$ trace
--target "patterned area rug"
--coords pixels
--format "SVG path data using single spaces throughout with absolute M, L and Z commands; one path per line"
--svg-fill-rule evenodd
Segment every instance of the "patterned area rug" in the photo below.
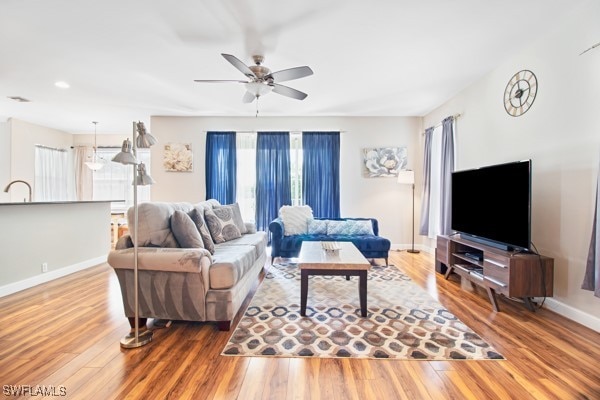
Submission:
M 361 318 L 358 291 L 358 277 L 353 277 L 348 281 L 343 276 L 310 276 L 306 317 L 300 317 L 300 273 L 294 264 L 278 264 L 271 267 L 222 353 L 229 356 L 319 357 L 328 358 L 383 358 L 408 360 L 505 359 L 501 355 L 395 266 L 373 266 L 368 275 L 368 318 Z

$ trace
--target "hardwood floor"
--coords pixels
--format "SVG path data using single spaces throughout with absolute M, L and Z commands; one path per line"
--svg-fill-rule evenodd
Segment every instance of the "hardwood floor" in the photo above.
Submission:
M 68 399 L 111 399 L 116 398 L 173 399 L 501 399 L 600 399 L 600 334 L 545 309 L 529 313 L 522 304 L 500 297 L 501 313 L 493 312 L 484 290 L 474 292 L 463 289 L 455 276 L 447 281 L 433 270 L 433 256 L 423 253 L 391 252 L 390 263 L 399 266 L 459 318 L 505 356 L 506 361 L 451 361 L 445 362 L 327 359 L 224 357 L 219 354 L 229 338 L 230 332 L 219 332 L 213 324 L 176 322 L 169 328 L 156 330 L 153 342 L 139 349 L 122 350 L 118 342 L 128 330 L 115 273 L 106 264 L 0 299 L 0 382 L 5 397 L 10 385 L 26 385 L 34 390 L 38 384 L 64 389 Z

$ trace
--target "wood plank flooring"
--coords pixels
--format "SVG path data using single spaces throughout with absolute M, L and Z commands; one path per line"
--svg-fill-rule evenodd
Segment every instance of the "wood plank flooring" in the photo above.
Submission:
M 506 361 L 446 361 L 442 362 L 371 360 L 228 357 L 219 356 L 231 333 L 218 331 L 213 324 L 176 322 L 169 328 L 156 330 L 153 342 L 139 349 L 122 350 L 118 341 L 130 329 L 123 313 L 119 287 L 114 271 L 105 264 L 0 299 L 0 383 L 5 397 L 9 385 L 45 386 L 63 387 L 68 399 L 380 399 L 600 399 L 600 334 L 545 309 L 530 312 L 520 303 L 500 297 L 501 313 L 493 312 L 485 292 L 462 289 L 456 275 L 447 280 L 434 272 L 433 256 L 423 253 L 391 252 L 390 262 L 401 267 L 421 286 L 506 357 Z

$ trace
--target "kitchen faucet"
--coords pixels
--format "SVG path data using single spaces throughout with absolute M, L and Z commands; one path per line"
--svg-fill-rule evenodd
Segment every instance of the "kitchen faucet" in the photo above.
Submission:
M 29 192 L 29 202 L 32 202 L 32 189 L 30 184 L 23 180 L 13 180 L 15 181 L 11 181 L 5 188 L 3 192 L 8 193 L 11 186 L 12 185 L 15 183 L 20 182 L 25 184 L 26 185 L 27 185 Z

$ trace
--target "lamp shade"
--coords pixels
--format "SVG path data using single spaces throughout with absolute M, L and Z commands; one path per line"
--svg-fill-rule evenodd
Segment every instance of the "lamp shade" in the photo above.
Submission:
M 138 162 L 134 155 L 132 151 L 132 145 L 131 141 L 127 138 L 127 139 L 123 141 L 122 147 L 122 151 L 120 152 L 112 158 L 112 161 L 117 162 L 124 164 L 138 164 Z
M 151 176 L 147 173 L 145 164 L 142 162 L 138 165 L 137 170 L 137 174 L 136 176 L 137 184 L 142 186 L 151 185 L 155 183 Z
M 143 122 L 138 122 L 137 127 L 138 137 L 137 135 L 136 143 L 138 148 L 148 148 L 153 145 L 157 143 L 157 140 L 149 133 L 146 130 Z
M 410 185 L 415 183 L 414 171 L 410 170 L 402 170 L 398 171 L 398 177 L 397 182 L 400 184 L 405 184 Z

